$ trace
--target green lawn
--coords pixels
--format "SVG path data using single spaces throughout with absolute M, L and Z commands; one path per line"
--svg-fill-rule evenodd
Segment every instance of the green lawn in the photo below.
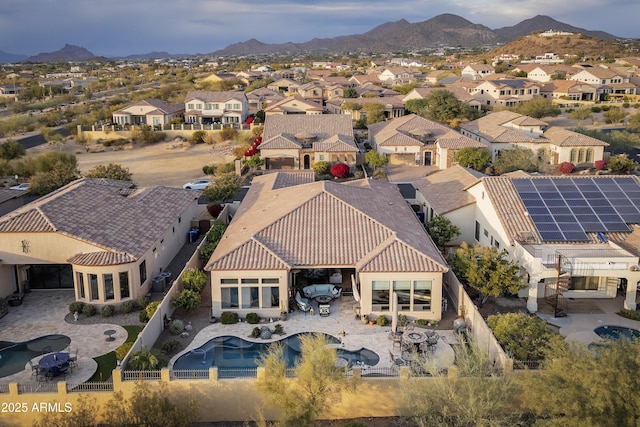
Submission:
M 94 358 L 98 365 L 97 369 L 93 376 L 87 381 L 92 382 L 107 381 L 111 377 L 112 371 L 117 367 L 117 360 L 115 350 L 108 353 Z M 142 330 L 144 326 L 134 325 L 123 326 L 126 331 L 127 329 L 128 336 L 126 342 L 133 342 L 137 339 L 138 335 Z

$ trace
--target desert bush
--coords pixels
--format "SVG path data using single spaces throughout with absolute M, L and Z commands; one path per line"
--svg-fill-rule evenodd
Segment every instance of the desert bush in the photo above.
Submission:
M 238 323 L 238 314 L 234 312 L 223 312 L 220 317 L 220 322 L 223 324 L 234 324 Z
M 382 326 L 386 326 L 388 323 L 388 321 L 387 317 L 383 315 L 379 315 L 376 321 L 377 325 Z
M 148 319 L 151 319 L 156 311 L 160 303 L 159 301 L 155 301 L 150 303 L 145 307 L 145 311 L 147 315 Z
M 149 302 L 149 298 L 145 297 L 147 296 L 143 296 L 138 298 L 137 297 L 135 304 L 136 308 L 140 309 L 144 309 L 147 305 Z
M 282 325 L 278 323 L 274 327 L 274 334 L 283 335 L 284 333 L 284 329 Z
M 169 325 L 169 330 L 172 334 L 177 335 L 183 332 L 184 330 L 184 322 L 178 319 L 174 319 Z
M 257 324 L 260 322 L 260 318 L 258 314 L 253 312 L 252 313 L 248 313 L 246 316 L 246 319 L 247 323 L 252 324 Z
M 189 143 L 193 145 L 197 144 L 201 144 L 205 142 L 206 134 L 206 132 L 202 130 L 197 130 L 199 131 L 194 131 L 189 139 Z
M 252 329 L 251 336 L 253 338 L 259 338 L 261 335 L 261 330 L 259 327 L 255 327 Z
M 76 312 L 81 313 L 83 312 L 83 310 L 85 303 L 81 301 L 75 301 L 69 304 L 69 312 L 72 314 Z
M 563 162 L 558 165 L 558 171 L 563 174 L 569 174 L 573 171 L 575 167 L 572 163 L 568 162 Z
M 602 170 L 605 168 L 606 164 L 604 160 L 597 160 L 594 162 L 594 166 L 596 170 Z
M 192 290 L 198 293 L 201 293 L 205 286 L 207 281 L 206 275 L 203 271 L 196 269 L 191 268 L 186 270 L 182 275 L 182 280 L 184 289 L 188 290 Z
M 228 163 L 224 163 L 217 165 L 216 172 L 217 175 L 220 175 L 228 173 L 235 172 L 235 164 L 232 162 Z
M 134 343 L 132 342 L 125 342 L 116 349 L 116 358 L 121 361 L 124 360 L 124 359 L 130 350 Z
M 234 140 L 237 135 L 237 132 L 235 128 L 231 127 L 226 127 L 220 131 L 220 135 L 223 141 L 230 140 Z
M 373 178 L 378 179 L 383 179 L 387 177 L 387 173 L 386 173 L 385 169 L 380 168 L 373 171 Z
M 172 301 L 172 303 L 175 307 L 179 307 L 184 309 L 185 311 L 190 312 L 196 309 L 200 303 L 201 298 L 200 293 L 189 289 L 185 289 L 178 294 Z
M 326 161 L 317 161 L 313 163 L 313 167 L 314 171 L 317 175 L 324 175 L 328 174 L 329 170 L 329 163 Z
M 115 312 L 115 307 L 112 305 L 106 305 L 101 308 L 101 313 L 103 317 L 112 317 Z
M 149 318 L 147 314 L 146 310 L 142 309 L 144 310 L 140 310 L 139 315 L 139 320 L 141 323 L 145 323 L 148 322 Z
M 90 317 L 96 314 L 96 310 L 97 311 L 95 306 L 90 304 L 85 304 L 82 310 L 82 312 L 85 316 Z
M 598 113 L 602 111 L 602 108 L 601 108 L 597 106 L 593 106 L 592 105 L 591 110 L 593 113 Z
M 126 314 L 132 312 L 134 308 L 134 302 L 130 300 L 126 301 L 125 301 L 121 304 L 120 309 L 123 314 Z
M 171 339 L 166 341 L 165 341 L 162 346 L 162 350 L 166 353 L 170 353 L 174 351 L 178 346 L 179 345 L 179 341 L 175 339 Z

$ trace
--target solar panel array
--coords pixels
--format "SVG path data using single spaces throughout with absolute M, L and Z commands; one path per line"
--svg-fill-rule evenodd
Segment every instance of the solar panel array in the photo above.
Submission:
M 587 232 L 627 232 L 631 229 L 627 224 L 640 224 L 640 185 L 633 177 L 615 177 L 584 178 L 513 178 L 512 182 L 543 241 L 589 241 Z

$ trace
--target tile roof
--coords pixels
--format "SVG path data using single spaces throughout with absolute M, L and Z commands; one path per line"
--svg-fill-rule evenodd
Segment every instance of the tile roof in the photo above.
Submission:
M 206 102 L 223 102 L 233 100 L 241 100 L 247 96 L 241 91 L 207 91 L 201 90 L 199 91 L 194 91 L 188 92 L 185 98 L 185 103 L 194 100 L 200 100 Z
M 373 271 L 447 271 L 446 263 L 403 198 L 395 185 L 371 180 L 362 180 L 340 183 L 321 181 L 275 189 L 279 173 L 271 173 L 255 178 L 249 191 L 220 243 L 206 266 L 206 270 L 235 269 L 255 269 L 255 259 L 265 268 L 293 268 L 307 266 L 367 266 Z M 281 260 L 286 267 L 278 264 Z
M 164 187 L 151 187 L 131 191 L 132 182 L 82 178 L 59 189 L 0 218 L 0 233 L 36 233 L 40 232 L 59 233 L 102 248 L 105 252 L 122 253 L 109 257 L 98 254 L 79 258 L 84 262 L 88 259 L 107 261 L 121 259 L 126 256 L 136 259 L 143 255 L 150 248 L 199 196 L 200 192 Z
M 0 203 L 3 203 L 9 200 L 25 196 L 28 192 L 29 191 L 19 190 L 14 190 L 7 188 L 0 188 Z
M 290 96 L 271 104 L 264 109 L 265 113 L 273 113 L 282 112 L 286 113 L 290 111 L 298 111 L 302 110 L 307 111 L 323 111 L 322 105 L 310 100 L 308 100 L 299 96 Z
M 127 106 L 114 112 L 114 114 L 121 113 L 130 113 L 130 109 L 137 106 L 152 106 L 156 108 L 156 110 L 144 114 L 172 114 L 180 112 L 184 110 L 184 103 L 169 103 L 165 101 L 157 99 L 147 99 Z
M 474 197 L 464 190 L 469 186 L 477 181 L 485 175 L 471 169 L 456 165 L 449 168 L 438 171 L 425 177 L 413 182 L 414 187 L 423 195 L 437 214 L 442 215 L 476 202 Z
M 304 134 L 313 137 L 313 146 L 315 151 L 332 151 L 336 148 L 344 148 L 339 151 L 358 151 L 353 134 L 352 121 L 349 115 L 326 114 L 328 115 L 272 115 L 265 118 L 261 149 L 282 148 L 299 148 L 303 145 L 295 137 Z
M 548 139 L 551 144 L 559 146 L 573 147 L 582 146 L 609 146 L 609 144 L 605 142 L 589 136 L 562 128 L 553 126 L 549 128 L 544 132 L 544 136 Z

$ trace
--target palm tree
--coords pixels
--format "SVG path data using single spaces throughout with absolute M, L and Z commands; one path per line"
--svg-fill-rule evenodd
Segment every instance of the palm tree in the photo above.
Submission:
M 146 371 L 159 370 L 167 363 L 162 352 L 156 349 L 143 347 L 143 349 L 132 354 L 128 362 L 128 370 Z

